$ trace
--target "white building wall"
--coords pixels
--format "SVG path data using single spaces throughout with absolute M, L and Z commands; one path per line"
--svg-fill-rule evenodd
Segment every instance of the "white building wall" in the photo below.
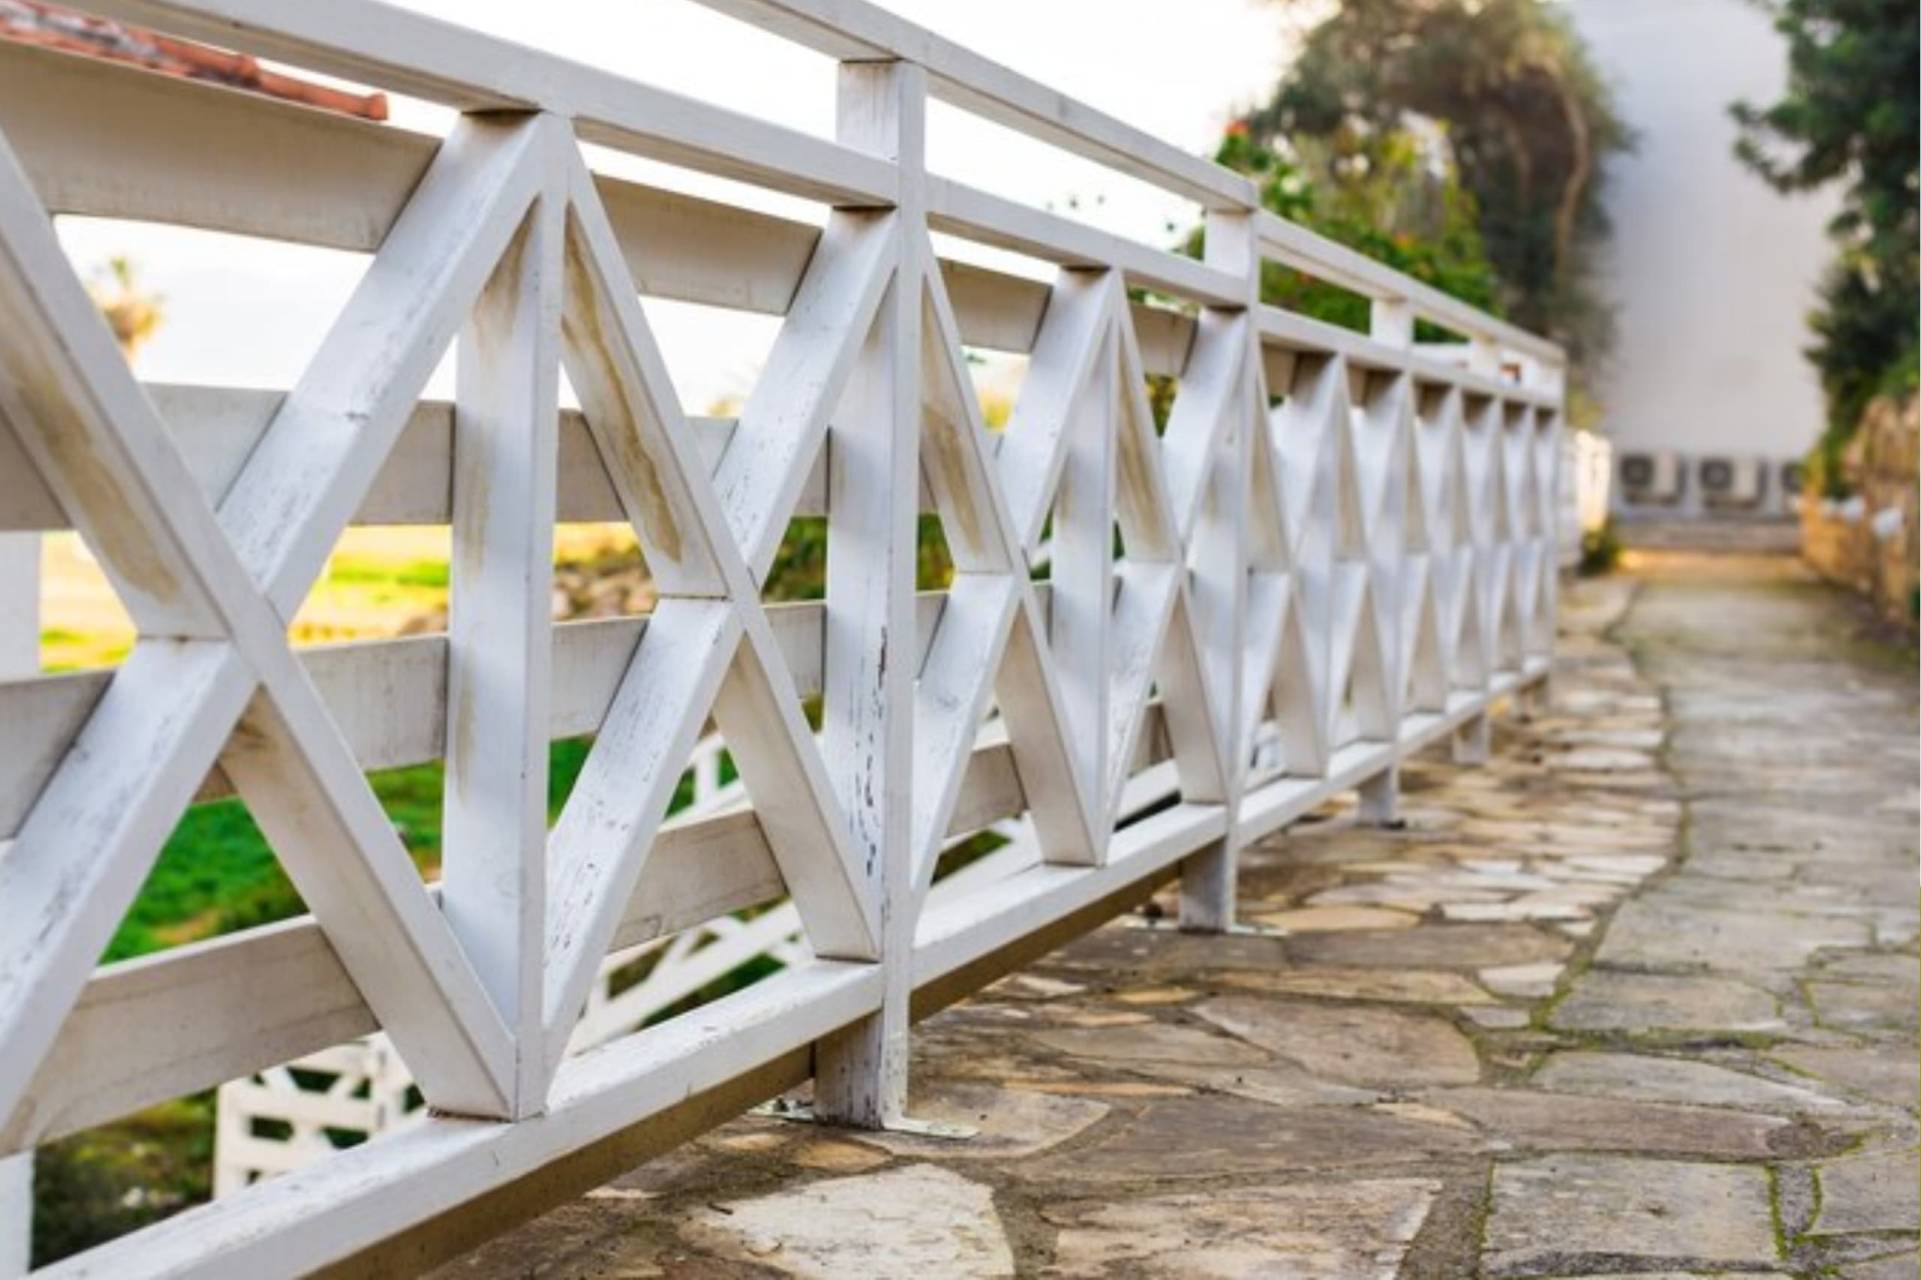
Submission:
M 1833 193 L 1783 198 L 1742 166 L 1731 153 L 1736 132 L 1728 106 L 1738 99 L 1764 105 L 1777 99 L 1786 81 L 1786 49 L 1763 8 L 1746 0 L 1566 0 L 1575 22 L 1615 90 L 1620 110 L 1639 135 L 1637 149 L 1610 165 L 1606 197 L 1614 225 L 1603 277 L 1618 302 L 1619 341 L 1597 389 L 1617 458 L 1640 451 L 1671 449 L 1691 459 L 1714 454 L 1784 461 L 1802 456 L 1821 429 L 1824 413 L 1817 378 L 1800 352 L 1810 341 L 1805 319 L 1830 249 L 1823 231 L 1837 204 Z M 1780 469 L 1773 467 L 1768 506 L 1773 507 Z

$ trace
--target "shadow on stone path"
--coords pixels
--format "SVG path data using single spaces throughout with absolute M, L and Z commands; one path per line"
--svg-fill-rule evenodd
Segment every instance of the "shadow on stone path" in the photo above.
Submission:
M 1111 924 L 918 1028 L 914 1111 L 980 1127 L 960 1144 L 744 1118 L 502 1238 L 444 1271 L 446 1277 L 1099 1276 L 1349 1278 L 1785 1276 L 1909 1280 L 1917 1274 L 1917 720 L 1913 661 L 1854 638 L 1855 611 L 1782 558 L 1640 555 L 1637 571 L 1568 594 L 1553 711 L 1526 724 L 1503 721 L 1489 767 L 1411 766 L 1403 832 L 1362 830 L 1338 807 L 1247 854 L 1242 917 L 1255 931 L 1221 939 L 1181 935 L 1147 912 Z

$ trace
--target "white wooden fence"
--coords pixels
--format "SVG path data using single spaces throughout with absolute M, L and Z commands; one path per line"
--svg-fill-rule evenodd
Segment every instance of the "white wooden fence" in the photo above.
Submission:
M 141 633 L 119 669 L 0 683 L 0 1152 L 12 1151 L 382 1031 L 419 1084 L 432 1118 L 59 1264 L 57 1275 L 266 1274 L 420 1266 L 811 1074 L 820 1112 L 858 1126 L 892 1123 L 906 1106 L 908 1022 L 1179 874 L 1183 925 L 1217 931 L 1233 921 L 1237 850 L 1356 787 L 1368 820 L 1392 820 L 1399 760 L 1449 739 L 1463 762 L 1485 753 L 1491 704 L 1544 681 L 1553 637 L 1561 352 L 1258 209 L 1250 184 L 856 0 L 706 0 L 841 61 L 837 137 L 812 137 L 363 0 L 91 0 L 100 13 L 457 108 L 444 140 L 38 49 L 0 45 L 0 532 L 79 528 Z M 366 276 L 290 391 L 259 393 L 136 384 L 58 248 L 50 212 L 167 222 L 371 253 Z M 104 968 L 95 962 L 186 805 L 237 791 L 315 914 Z M 1207 221 L 1206 259 L 1187 259 L 927 173 L 921 139 L 930 95 L 1193 200 Z M 452 613 L 446 635 L 291 651 L 285 623 L 352 522 L 453 525 Z M 740 992 L 578 1053 L 578 1024 L 609 954 L 789 899 L 797 963 Z M 684 418 L 637 294 L 785 316 L 756 391 L 732 422 Z M 646 619 L 548 623 L 554 523 L 630 521 L 661 596 Z M 364 780 L 363 770 L 445 759 L 444 877 L 424 887 Z M 813 224 L 637 185 L 588 170 L 586 141 L 818 201 Z M 1261 261 L 1279 260 L 1370 297 L 1373 330 L 1361 335 L 1260 304 Z M 759 587 L 795 514 L 827 517 L 826 600 L 767 607 Z M 725 739 L 752 804 L 662 818 L 709 721 Z M 986 431 L 967 369 L 968 347 L 1032 355 L 1012 421 Z M 1056 264 L 1052 284 L 940 259 L 935 230 Z M 591 732 L 596 743 L 557 824 L 545 820 L 547 741 Z M 946 591 L 915 595 L 917 511 L 937 513 L 956 569 Z M 952 877 L 938 875 L 948 839 L 1009 821 L 1018 839 Z M 450 344 L 462 353 L 452 407 L 417 399 Z M 1152 375 L 1178 380 L 1163 428 L 1145 395 Z M 1415 344 L 1417 318 L 1459 335 L 1448 345 Z M 556 411 L 563 366 L 583 410 Z

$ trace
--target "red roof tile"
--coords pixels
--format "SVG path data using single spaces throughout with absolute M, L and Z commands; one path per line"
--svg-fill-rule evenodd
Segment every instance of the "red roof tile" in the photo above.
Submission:
M 149 30 L 88 15 L 62 5 L 35 0 L 0 0 L 0 40 L 36 45 L 112 61 L 124 62 L 164 74 L 218 83 L 330 111 L 378 121 L 387 119 L 388 105 L 385 93 L 355 94 L 264 69 L 254 57 L 156 33 Z

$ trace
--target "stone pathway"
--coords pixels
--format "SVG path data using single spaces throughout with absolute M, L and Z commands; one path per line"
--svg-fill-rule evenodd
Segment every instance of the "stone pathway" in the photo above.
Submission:
M 1335 809 L 1248 854 L 1242 935 L 1182 936 L 1152 910 L 1100 930 L 919 1028 L 914 1110 L 981 1129 L 959 1144 L 745 1118 L 521 1229 L 445 1270 L 448 1277 L 1057 1276 L 1372 1278 L 1720 1276 L 1909 1280 L 1917 1274 L 1917 758 L 1915 667 L 1852 635 L 1857 613 L 1781 558 L 1644 554 L 1635 574 L 1579 587 L 1568 601 L 1553 712 L 1524 725 L 1503 722 L 1489 767 L 1408 769 L 1405 831 L 1365 831 Z

